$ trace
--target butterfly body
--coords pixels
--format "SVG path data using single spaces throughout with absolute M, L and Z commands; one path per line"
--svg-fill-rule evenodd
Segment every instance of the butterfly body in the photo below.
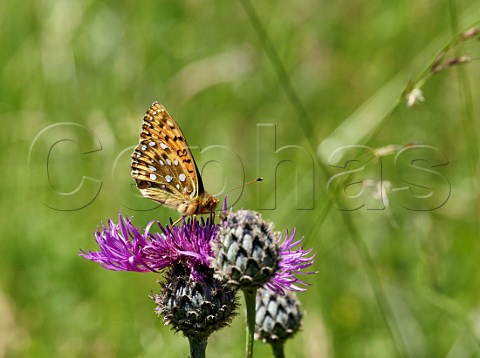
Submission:
M 214 211 L 218 203 L 218 199 L 205 191 L 201 177 L 185 138 L 180 128 L 164 107 L 155 101 L 145 115 L 140 136 L 140 141 L 132 154 L 131 175 L 143 196 L 163 204 L 168 207 L 177 209 L 181 214 L 190 215 L 210 213 Z

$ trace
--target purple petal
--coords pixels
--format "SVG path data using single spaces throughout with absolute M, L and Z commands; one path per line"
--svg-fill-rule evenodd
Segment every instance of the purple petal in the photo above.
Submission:
M 119 213 L 119 223 L 115 224 L 112 220 L 108 220 L 108 226 L 102 225 L 102 229 L 96 229 L 95 238 L 100 248 L 98 252 L 81 252 L 81 256 L 91 261 L 96 262 L 106 269 L 120 271 L 135 271 L 139 272 L 160 271 L 176 263 L 181 263 L 190 269 L 192 277 L 201 278 L 200 268 L 209 267 L 213 254 L 211 243 L 215 235 L 216 227 L 210 219 L 198 221 L 197 219 L 183 219 L 181 226 L 163 226 L 157 221 L 151 221 L 142 232 L 133 226 L 130 218 L 123 218 Z M 152 233 L 151 230 L 154 224 L 158 225 L 160 232 Z
M 284 295 L 286 290 L 295 291 L 303 291 L 307 289 L 298 285 L 308 286 L 311 285 L 297 278 L 296 275 L 303 274 L 313 274 L 317 272 L 308 272 L 300 271 L 311 266 L 314 262 L 315 254 L 311 256 L 307 256 L 312 252 L 312 249 L 308 250 L 304 250 L 302 245 L 296 249 L 294 248 L 303 242 L 303 237 L 297 241 L 293 241 L 296 231 L 295 228 L 290 236 L 287 229 L 285 237 L 280 247 L 279 254 L 280 257 L 279 268 L 275 276 L 265 285 L 274 292 Z

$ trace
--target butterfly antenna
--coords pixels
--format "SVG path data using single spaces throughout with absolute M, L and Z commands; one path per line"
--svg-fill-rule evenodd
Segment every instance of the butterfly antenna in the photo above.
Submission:
M 263 181 L 263 177 L 259 177 L 254 180 L 242 184 L 230 189 L 223 193 L 224 194 L 228 193 L 234 190 L 244 187 L 253 183 Z

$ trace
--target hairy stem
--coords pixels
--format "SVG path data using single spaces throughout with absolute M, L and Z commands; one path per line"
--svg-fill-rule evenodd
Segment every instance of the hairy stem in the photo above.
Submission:
M 206 354 L 207 338 L 203 337 L 204 338 L 196 337 L 188 337 L 189 342 L 190 346 L 190 357 L 193 358 L 205 358 Z
M 285 358 L 284 347 L 284 343 L 283 341 L 281 342 L 273 343 L 271 344 L 273 352 L 275 358 Z
M 246 306 L 247 315 L 246 334 L 246 358 L 253 358 L 253 348 L 254 338 L 255 324 L 256 302 L 256 289 L 254 290 L 243 290 L 244 294 Z

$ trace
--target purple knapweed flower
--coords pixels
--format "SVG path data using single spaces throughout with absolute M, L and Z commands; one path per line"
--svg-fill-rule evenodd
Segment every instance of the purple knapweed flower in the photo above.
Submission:
M 101 250 L 97 252 L 90 251 L 86 252 L 82 251 L 81 256 L 91 261 L 99 263 L 103 267 L 110 270 L 121 271 L 135 271 L 140 272 L 151 271 L 144 261 L 141 252 L 148 242 L 145 233 L 141 233 L 139 229 L 135 228 L 131 222 L 131 218 L 123 218 L 120 213 L 118 225 L 109 218 L 107 227 L 103 222 L 101 230 L 98 227 L 95 233 L 95 238 Z
M 201 279 L 202 275 L 199 270 L 203 267 L 209 267 L 213 254 L 211 243 L 215 236 L 216 226 L 209 217 L 206 221 L 202 218 L 200 222 L 195 218 L 191 218 L 187 219 L 183 218 L 181 226 L 163 226 L 157 222 L 161 232 L 154 233 L 152 239 L 148 245 L 143 249 L 145 260 L 149 266 L 155 270 L 161 270 L 176 263 L 180 263 L 189 268 L 191 276 L 195 279 Z
M 210 219 L 200 221 L 191 218 L 182 220 L 182 225 L 176 226 L 169 225 L 163 226 L 158 221 L 152 220 L 143 231 L 139 228 L 135 228 L 131 222 L 131 218 L 125 218 L 119 213 L 119 223 L 115 224 L 112 220 L 108 220 L 108 226 L 102 225 L 102 229 L 97 229 L 95 236 L 96 240 L 100 247 L 100 251 L 96 252 L 90 251 L 86 252 L 82 251 L 81 256 L 91 261 L 99 263 L 103 267 L 110 270 L 145 272 L 152 271 L 156 272 L 178 263 L 183 265 L 190 270 L 190 275 L 196 279 L 202 279 L 201 269 L 209 266 L 213 253 L 210 244 L 215 235 L 216 227 Z M 161 231 L 153 233 L 150 232 L 155 223 Z
M 225 216 L 217 231 L 217 237 L 214 244 L 215 260 L 214 265 L 218 275 L 225 282 L 232 286 L 245 290 L 252 290 L 265 286 L 272 291 L 283 295 L 287 291 L 302 291 L 306 289 L 298 285 L 310 285 L 295 276 L 302 274 L 312 274 L 316 272 L 301 271 L 313 265 L 315 255 L 311 255 L 312 249 L 304 251 L 303 246 L 295 248 L 302 243 L 303 239 L 294 241 L 295 233 L 295 228 L 290 236 L 288 230 L 282 242 L 282 233 L 274 231 L 273 223 L 264 220 L 259 213 L 251 210 L 241 210 L 234 212 L 230 210 Z
M 307 289 L 296 284 L 308 286 L 311 285 L 297 278 L 296 275 L 301 274 L 313 274 L 317 272 L 306 272 L 301 270 L 311 266 L 314 262 L 315 253 L 309 257 L 308 256 L 312 251 L 312 249 L 306 250 L 305 251 L 301 245 L 297 250 L 295 247 L 302 243 L 304 238 L 294 241 L 296 229 L 294 228 L 290 236 L 287 229 L 284 241 L 280 245 L 278 254 L 280 258 L 278 268 L 273 278 L 268 281 L 265 286 L 271 290 L 279 294 L 284 295 L 286 291 L 304 291 Z

